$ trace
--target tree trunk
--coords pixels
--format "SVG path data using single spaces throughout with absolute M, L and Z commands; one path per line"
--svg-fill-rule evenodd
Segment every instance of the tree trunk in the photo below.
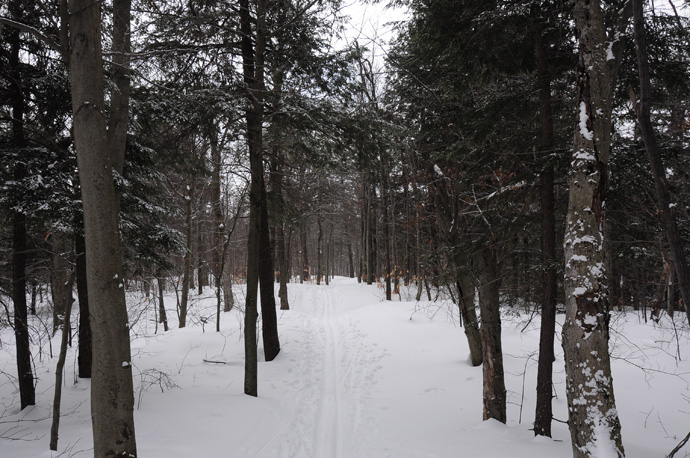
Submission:
M 385 290 L 386 300 L 392 300 L 391 269 L 391 255 L 390 244 L 391 244 L 389 232 L 388 205 L 388 191 L 385 178 L 381 186 L 381 193 L 383 196 L 382 216 L 383 236 L 385 263 L 384 273 L 385 285 Z
M 252 34 L 249 0 L 240 0 L 240 30 L 242 35 L 241 42 L 244 81 L 248 90 L 247 96 L 251 107 L 246 111 L 247 140 L 249 152 L 251 177 L 249 199 L 250 211 L 247 256 L 247 287 L 245 307 L 245 364 L 244 393 L 251 396 L 258 396 L 257 383 L 258 379 L 257 368 L 257 299 L 260 265 L 260 250 L 263 174 L 262 152 L 263 144 L 262 130 L 263 120 L 265 22 L 265 0 L 257 0 L 256 35 Z M 251 37 L 254 37 L 255 48 Z
M 186 325 L 186 319 L 188 308 L 189 289 L 193 288 L 191 276 L 193 275 L 192 269 L 193 229 L 193 212 L 192 203 L 194 199 L 195 187 L 195 180 L 192 178 L 192 184 L 187 188 L 184 196 L 185 204 L 185 215 L 186 241 L 185 254 L 183 260 L 183 279 L 180 304 L 179 309 L 179 328 L 184 328 Z
M 52 411 L 52 420 L 49 449 L 57 452 L 61 402 L 61 393 L 63 381 L 63 373 L 68 343 L 70 339 L 71 327 L 71 314 L 73 299 L 70 291 L 69 301 L 65 305 L 60 350 L 55 373 L 56 377 L 53 406 Z M 67 238 L 63 233 L 61 237 Z
M 650 117 L 651 84 L 644 26 L 643 5 L 642 0 L 633 0 L 635 39 L 638 65 L 640 84 L 640 99 L 636 109 L 641 134 L 647 153 L 654 178 L 657 199 L 672 257 L 672 261 L 689 324 L 690 322 L 690 271 L 685 257 L 684 244 L 678 229 L 676 204 L 671 201 L 671 197 L 659 148 L 656 139 Z
M 481 256 L 481 269 L 479 285 L 479 297 L 481 320 L 481 332 L 483 355 L 483 419 L 487 420 L 491 418 L 506 424 L 506 393 L 504 377 L 501 337 L 501 327 L 499 293 L 500 280 L 498 276 L 496 248 L 493 246 L 483 248 Z
M 280 345 L 278 331 L 276 309 L 276 305 L 274 293 L 274 273 L 271 244 L 269 232 L 267 201 L 265 186 L 262 181 L 261 196 L 261 203 L 260 252 L 259 256 L 260 263 L 259 267 L 260 271 L 260 291 L 262 326 L 262 333 L 265 361 L 272 361 L 280 353 Z
M 166 311 L 165 306 L 164 297 L 165 283 L 165 279 L 161 276 L 157 277 L 159 308 L 159 322 L 163 324 L 165 333 L 169 330 Z
M 551 437 L 552 409 L 552 373 L 554 357 L 554 348 L 557 282 L 555 266 L 556 260 L 554 198 L 554 167 L 548 163 L 540 175 L 541 186 L 540 193 L 540 201 L 542 212 L 541 239 L 541 260 L 544 270 L 542 276 L 542 288 L 543 292 L 537 382 L 536 412 L 534 426 L 535 435 Z M 547 52 L 543 39 L 543 29 L 542 18 L 537 18 L 534 25 L 535 51 L 537 62 L 537 75 L 539 91 L 539 110 L 541 137 L 539 147 L 543 157 L 547 158 L 553 148 L 553 123 L 551 107 L 551 92 Z
M 322 244 L 323 232 L 322 227 L 321 218 L 317 216 L 318 235 L 317 236 L 317 259 L 316 280 L 316 284 L 320 286 L 322 275 Z
M 65 232 L 56 231 L 52 233 L 52 261 L 53 269 L 51 278 L 52 282 L 51 286 L 53 305 L 53 336 L 64 322 L 67 307 L 72 305 L 73 280 L 70 258 L 72 250 L 71 241 Z
M 35 404 L 35 394 L 34 379 L 31 366 L 31 355 L 28 322 L 28 313 L 26 295 L 26 252 L 27 248 L 26 215 L 16 210 L 12 210 L 12 296 L 14 308 L 14 325 L 16 345 L 17 372 L 19 385 L 21 409 Z M 20 74 L 20 35 L 17 29 L 12 28 L 7 31 L 8 39 L 10 46 L 10 56 L 9 60 L 12 84 L 9 96 L 12 110 L 12 142 L 14 147 L 20 149 L 26 146 L 24 131 L 24 115 L 25 101 L 21 84 L 22 78 Z M 9 3 L 10 16 L 16 20 L 21 22 L 22 10 L 22 1 L 14 0 Z M 23 180 L 27 174 L 24 162 L 20 161 L 14 165 L 14 179 L 18 181 Z M 17 202 L 21 202 L 21 196 L 17 196 Z
M 88 296 L 86 256 L 86 250 L 84 236 L 81 231 L 83 228 L 83 219 L 80 218 L 75 237 L 75 264 L 77 288 L 77 292 L 79 303 L 78 352 L 78 374 L 79 378 L 91 378 L 92 370 L 92 342 Z
M 300 235 L 302 254 L 302 270 L 300 279 L 300 283 L 303 283 L 305 281 L 309 281 L 309 262 L 307 248 L 307 231 L 308 227 L 306 221 L 303 222 L 304 225 L 301 230 Z
M 94 443 L 94 456 L 137 456 L 133 410 L 134 405 L 131 355 L 118 220 L 119 199 L 115 189 L 112 170 L 119 172 L 120 156 L 124 154 L 127 126 L 127 113 L 121 116 L 117 111 L 128 107 L 128 99 L 111 106 L 111 130 L 106 130 L 103 61 L 101 49 L 101 23 L 100 4 L 85 0 L 71 0 L 70 5 L 70 40 L 72 44 L 70 64 L 74 140 L 77 154 L 84 212 L 88 290 L 93 338 L 93 381 L 91 385 L 91 403 Z M 129 0 L 114 0 L 113 48 L 128 55 L 130 4 Z M 124 85 L 130 85 L 128 76 Z M 118 99 L 111 96 L 111 103 Z
M 595 447 L 598 453 L 607 453 L 611 456 L 624 456 L 618 416 L 616 412 L 608 345 L 608 297 L 605 284 L 603 233 L 604 227 L 604 202 L 608 176 L 608 158 L 611 140 L 611 121 L 613 88 L 621 54 L 621 44 L 614 39 L 608 47 L 603 14 L 599 0 L 576 0 L 574 6 L 574 18 L 579 40 L 579 56 L 577 76 L 577 117 L 569 183 L 569 203 L 564 241 L 565 261 L 565 296 L 566 316 L 563 328 L 563 344 L 566 366 L 566 389 L 569 411 L 569 422 L 574 458 L 591 457 Z M 630 9 L 627 3 L 614 35 L 621 33 L 629 19 Z
M 481 365 L 483 360 L 482 347 L 482 339 L 476 314 L 476 308 L 474 302 L 474 294 L 475 290 L 472 278 L 467 274 L 462 274 L 456 282 L 459 293 L 458 303 L 462 320 L 464 324 L 463 328 L 468 342 L 471 364 L 475 367 Z M 421 298 L 421 281 L 417 294 Z

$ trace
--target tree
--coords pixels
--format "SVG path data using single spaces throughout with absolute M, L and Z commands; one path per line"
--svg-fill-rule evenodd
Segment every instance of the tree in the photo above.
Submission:
M 601 2 L 579 0 L 574 3 L 574 17 L 579 45 L 577 75 L 577 118 L 569 183 L 569 202 L 564 242 L 565 270 L 566 317 L 563 327 L 563 345 L 566 363 L 566 389 L 569 411 L 569 421 L 574 458 L 589 457 L 597 450 L 617 456 L 624 456 L 618 415 L 616 410 L 609 354 L 608 307 L 603 239 L 609 152 L 611 147 L 611 121 L 613 93 L 622 51 L 620 39 L 631 14 L 630 2 L 626 3 L 618 18 L 617 26 L 608 37 Z
M 69 24 L 70 42 L 70 79 L 72 94 L 74 140 L 77 153 L 84 211 L 87 272 L 89 301 L 93 334 L 93 363 L 91 404 L 95 456 L 137 456 L 133 410 L 134 405 L 129 327 L 123 283 L 122 253 L 118 225 L 119 198 L 115 188 L 112 170 L 122 172 L 128 119 L 129 69 L 130 36 L 129 32 L 130 12 L 130 0 L 113 0 L 113 60 L 121 77 L 116 82 L 117 89 L 111 95 L 111 112 L 108 126 L 106 120 L 103 60 L 101 44 L 101 5 L 85 0 L 70 0 L 71 15 Z

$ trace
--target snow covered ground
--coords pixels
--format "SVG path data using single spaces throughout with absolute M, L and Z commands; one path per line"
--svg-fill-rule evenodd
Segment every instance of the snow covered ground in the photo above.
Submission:
M 538 319 L 512 309 L 503 312 L 503 343 L 509 401 L 507 426 L 494 421 L 482 422 L 482 369 L 470 367 L 466 339 L 455 318 L 456 311 L 449 303 L 409 301 L 410 292 L 403 290 L 402 301 L 384 302 L 382 289 L 339 277 L 328 286 L 289 284 L 291 311 L 278 311 L 282 350 L 275 362 L 259 362 L 259 398 L 243 396 L 243 368 L 242 315 L 238 309 L 222 315 L 221 333 L 215 332 L 215 303 L 212 294 L 194 297 L 187 328 L 155 333 L 154 309 L 136 293 L 128 300 L 137 317 L 132 340 L 136 405 L 135 418 L 139 456 L 149 458 L 440 458 L 466 456 L 530 458 L 571 457 L 569 433 L 564 423 L 554 423 L 554 439 L 535 438 L 530 428 L 534 417 L 537 351 L 539 338 Z M 664 457 L 690 430 L 690 336 L 681 314 L 677 315 L 677 330 L 666 316 L 659 325 L 644 322 L 636 312 L 617 313 L 612 322 L 613 376 L 626 454 L 630 458 Z M 46 340 L 35 343 L 33 352 L 37 375 L 37 405 L 19 413 L 12 329 L 4 328 L 0 335 L 0 458 L 90 456 L 89 380 L 76 380 L 75 347 L 68 352 L 59 452 L 48 451 L 55 362 Z M 556 344 L 554 413 L 559 420 L 567 420 L 562 349 Z M 174 295 L 166 298 L 170 317 L 174 317 Z M 59 333 L 51 342 L 54 354 L 59 346 Z M 675 456 L 690 456 L 690 444 Z M 237 287 L 237 302 L 242 303 L 242 291 Z M 35 317 L 34 327 L 43 327 Z

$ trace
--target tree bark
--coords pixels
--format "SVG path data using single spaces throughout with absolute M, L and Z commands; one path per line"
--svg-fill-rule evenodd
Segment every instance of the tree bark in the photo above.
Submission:
M 52 232 L 52 263 L 53 267 L 52 276 L 52 283 L 51 287 L 53 304 L 53 336 L 62 325 L 63 325 L 67 308 L 72 305 L 73 299 L 72 295 L 73 289 L 73 278 L 71 264 L 69 258 L 72 252 L 71 241 L 66 233 L 59 231 Z
M 189 289 L 193 288 L 191 276 L 193 275 L 192 269 L 193 229 L 193 212 L 192 203 L 194 199 L 195 189 L 195 181 L 192 177 L 192 182 L 191 186 L 187 187 L 184 197 L 185 203 L 185 217 L 186 239 L 185 254 L 183 260 L 183 278 L 179 314 L 179 322 L 178 327 L 182 328 L 186 327 L 186 320 L 188 308 Z
M 566 316 L 563 328 L 563 345 L 566 363 L 566 389 L 569 411 L 569 422 L 574 458 L 590 457 L 595 449 L 605 450 L 612 456 L 624 456 L 619 419 L 616 411 L 608 345 L 608 297 L 605 284 L 603 233 L 604 227 L 604 204 L 608 175 L 608 159 L 611 141 L 611 121 L 613 90 L 621 54 L 621 45 L 617 40 L 618 34 L 622 33 L 629 19 L 630 10 L 628 1 L 608 47 L 603 14 L 599 0 L 576 0 L 574 4 L 574 17 L 579 43 L 579 54 L 577 74 L 577 117 L 569 183 L 569 202 L 564 242 L 565 260 L 565 296 Z
M 20 403 L 21 409 L 31 405 L 35 405 L 35 394 L 34 379 L 31 364 L 31 357 L 26 294 L 26 260 L 27 240 L 26 215 L 17 210 L 12 210 L 12 295 L 14 310 L 14 324 L 16 348 L 17 371 L 20 395 Z M 24 129 L 24 120 L 25 100 L 21 84 L 20 63 L 19 55 L 21 47 L 19 29 L 10 28 L 7 32 L 10 48 L 11 88 L 9 96 L 12 112 L 12 144 L 18 149 L 24 148 L 26 144 Z M 13 0 L 8 4 L 10 16 L 17 21 L 22 21 L 22 0 Z M 18 161 L 14 166 L 14 179 L 19 182 L 27 176 L 26 168 L 23 161 Z M 17 196 L 17 202 L 21 201 L 21 196 Z
M 280 346 L 277 323 L 276 306 L 274 291 L 274 274 L 271 243 L 269 233 L 267 202 L 265 186 L 262 181 L 261 196 L 261 205 L 260 262 L 260 291 L 262 326 L 262 333 L 265 361 L 272 361 L 280 353 Z
M 159 322 L 163 324 L 165 333 L 169 330 L 166 311 L 165 306 L 164 296 L 165 284 L 165 279 L 160 276 L 157 279 L 159 307 Z
M 249 153 L 251 179 L 249 197 L 250 210 L 248 244 L 247 279 L 247 289 L 245 307 L 245 364 L 244 393 L 251 396 L 257 396 L 257 347 L 256 343 L 258 314 L 257 303 L 260 263 L 261 211 L 262 203 L 263 171 L 262 155 L 263 141 L 262 131 L 263 115 L 265 23 L 265 0 L 257 0 L 256 35 L 252 33 L 249 0 L 240 0 L 240 30 L 242 35 L 241 42 L 244 82 L 247 88 L 248 108 L 246 114 L 247 138 Z
M 482 340 L 479 328 L 474 301 L 475 288 L 470 274 L 461 274 L 456 283 L 459 293 L 458 304 L 463 325 L 464 332 L 466 336 L 470 353 L 470 359 L 472 366 L 476 367 L 482 364 L 483 360 L 482 345 Z M 421 298 L 421 281 L 419 284 L 417 295 Z
M 555 266 L 556 257 L 554 199 L 554 167 L 548 163 L 540 175 L 540 201 L 542 213 L 541 236 L 541 261 L 543 265 L 542 284 L 542 307 L 537 382 L 536 409 L 534 427 L 535 434 L 551 437 L 552 411 L 552 382 L 556 312 L 557 280 Z M 547 158 L 553 148 L 553 123 L 551 105 L 551 90 L 547 52 L 543 37 L 543 26 L 541 18 L 536 18 L 534 26 L 535 50 L 537 62 L 537 74 L 539 93 L 539 113 L 541 136 L 539 147 L 542 157 Z
M 79 378 L 91 378 L 92 370 L 92 340 L 88 296 L 87 268 L 86 263 L 86 250 L 84 236 L 82 232 L 83 228 L 83 219 L 80 217 L 75 237 L 75 263 L 77 290 L 77 294 L 79 302 L 78 348 L 78 374 Z
M 302 254 L 302 270 L 300 279 L 300 283 L 303 283 L 305 281 L 309 281 L 309 263 L 307 247 L 307 229 L 308 231 L 307 221 L 303 221 L 303 226 L 301 230 L 300 235 Z
M 58 442 L 61 404 L 61 398 L 63 379 L 63 373 L 68 343 L 70 339 L 71 327 L 71 314 L 73 298 L 70 291 L 69 301 L 65 305 L 60 350 L 55 372 L 56 378 L 52 414 L 52 421 L 49 446 L 50 450 L 57 451 Z
M 643 2 L 639 0 L 633 0 L 635 41 L 640 85 L 640 101 L 635 105 L 641 134 L 649 160 L 654 179 L 658 205 L 658 209 L 661 214 L 672 257 L 672 262 L 688 320 L 690 324 L 690 273 L 684 251 L 684 244 L 678 228 L 676 204 L 672 202 L 659 147 L 657 143 L 650 116 L 650 102 L 652 93 L 643 16 Z
M 321 219 L 318 215 L 317 218 L 318 233 L 317 238 L 317 259 L 316 280 L 316 284 L 319 285 L 321 284 L 322 272 L 322 247 L 323 231 Z
M 497 255 L 495 246 L 490 246 L 483 249 L 481 255 L 481 270 L 479 282 L 479 297 L 481 320 L 481 333 L 483 356 L 483 419 L 487 420 L 491 418 L 506 424 L 506 399 L 501 339 L 501 329 L 499 291 L 500 281 L 497 270 Z
M 78 161 L 84 213 L 88 290 L 93 334 L 93 378 L 91 400 L 94 443 L 94 456 L 137 456 L 133 410 L 134 406 L 129 328 L 125 297 L 121 247 L 118 224 L 119 199 L 115 189 L 112 170 L 117 163 L 119 151 L 124 151 L 124 145 L 112 139 L 119 129 L 127 130 L 127 115 L 120 117 L 115 111 L 128 107 L 128 102 L 113 106 L 111 115 L 124 121 L 113 131 L 106 131 L 103 61 L 101 47 L 101 23 L 100 4 L 85 0 L 70 0 L 70 37 L 71 48 L 70 73 L 73 113 L 73 132 Z M 128 0 L 114 0 L 113 11 L 116 30 L 123 24 L 124 36 L 128 38 L 130 4 Z M 121 37 L 114 33 L 114 49 L 119 49 Z

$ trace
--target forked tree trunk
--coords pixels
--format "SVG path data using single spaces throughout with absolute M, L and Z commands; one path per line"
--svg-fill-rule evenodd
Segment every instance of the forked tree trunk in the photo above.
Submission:
M 113 0 L 113 57 L 117 90 L 111 94 L 110 128 L 106 130 L 100 3 L 95 3 L 89 0 L 71 0 L 70 5 L 70 41 L 71 45 L 70 74 L 73 114 L 73 130 L 79 170 L 83 204 L 90 311 L 93 334 L 93 374 L 91 388 L 91 405 L 94 445 L 94 456 L 137 456 L 133 410 L 132 363 L 118 221 L 119 200 L 115 189 L 112 170 L 122 171 L 128 115 L 130 1 L 126 0 Z
M 459 293 L 458 303 L 463 323 L 463 327 L 468 343 L 470 354 L 470 359 L 472 366 L 476 367 L 482 364 L 483 360 L 482 345 L 482 341 L 476 313 L 476 309 L 474 301 L 475 289 L 471 276 L 467 274 L 461 274 L 457 282 L 457 286 Z M 421 283 L 417 294 L 421 297 Z
M 619 418 L 616 409 L 608 345 L 608 299 L 605 282 L 603 231 L 604 227 L 604 204 L 608 175 L 608 161 L 611 139 L 611 121 L 613 90 L 621 54 L 621 46 L 614 37 L 623 32 L 630 13 L 629 2 L 623 11 L 616 30 L 607 38 L 603 13 L 599 0 L 575 0 L 574 19 L 579 40 L 579 55 L 577 77 L 577 116 L 569 182 L 569 203 L 564 241 L 565 261 L 565 297 L 566 315 L 563 327 L 563 344 L 566 366 L 566 389 L 569 411 L 569 422 L 574 458 L 589 458 L 595 452 L 609 456 L 624 456 Z

